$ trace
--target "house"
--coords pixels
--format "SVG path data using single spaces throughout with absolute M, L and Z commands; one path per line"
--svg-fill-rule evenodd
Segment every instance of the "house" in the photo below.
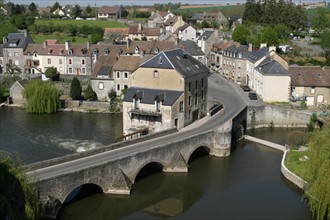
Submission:
M 164 26 L 166 31 L 170 31 L 171 33 L 175 33 L 177 29 L 185 24 L 186 24 L 183 19 L 182 16 L 173 16 L 175 17 L 171 17 L 164 22 Z
M 306 102 L 308 106 L 316 106 L 322 104 L 329 105 L 330 99 L 330 68 L 325 68 L 327 67 L 322 68 L 319 66 L 298 66 L 294 67 L 289 67 L 289 71 L 291 75 L 291 94 L 294 99 L 297 99 L 301 97 L 306 97 Z
M 266 57 L 255 69 L 254 76 L 254 89 L 256 92 L 264 102 L 288 102 L 290 98 L 290 87 L 291 79 L 289 71 L 283 67 L 280 63 L 270 57 Z
M 148 19 L 148 27 L 162 27 L 165 22 L 169 20 L 168 19 L 175 17 L 175 16 L 172 12 L 168 11 L 166 12 L 152 11 L 150 17 Z
M 232 41 L 224 40 L 214 44 L 213 45 L 210 51 L 210 52 L 207 57 L 208 59 L 207 64 L 208 62 L 208 66 L 217 71 L 219 71 L 222 69 L 223 63 L 223 50 L 228 47 L 234 45 L 238 46 L 240 44 Z
M 110 99 L 108 95 L 111 90 L 115 87 L 115 83 L 113 79 L 109 77 L 112 71 L 112 66 L 108 66 L 104 65 L 103 67 L 102 65 L 96 74 L 96 77 L 91 78 L 90 82 L 93 90 L 96 94 L 99 101 L 110 101 Z
M 188 24 L 185 24 L 181 26 L 175 31 L 175 35 L 176 34 L 178 39 L 182 41 L 189 40 L 190 40 L 194 41 L 196 38 L 196 30 L 192 25 Z
M 19 72 L 24 72 L 25 70 L 25 62 L 24 55 L 23 53 L 28 44 L 34 44 L 33 40 L 26 30 L 25 30 L 21 33 L 9 33 L 8 36 L 3 38 L 3 44 L 2 48 L 3 62 L 4 71 Z
M 189 19 L 188 18 L 188 23 L 190 23 L 194 25 L 204 22 L 213 22 L 217 23 L 220 27 L 221 29 L 227 26 L 227 22 L 228 22 L 227 18 L 219 11 L 220 12 L 211 13 L 207 12 L 201 13 L 197 13 L 194 15 Z
M 129 28 L 128 35 L 128 39 L 133 40 L 158 40 L 158 38 L 161 32 L 160 28 L 155 28 L 143 27 L 141 23 L 137 24 L 139 25 L 130 25 Z
M 197 40 L 198 45 L 205 54 L 209 54 L 211 50 L 214 43 L 218 42 L 218 31 L 214 31 L 213 29 L 205 29 L 202 34 Z
M 236 46 L 237 45 L 233 45 L 223 49 L 222 59 L 223 61 L 222 68 L 220 71 L 221 74 L 228 79 L 238 84 L 245 84 L 246 82 L 246 55 L 248 51 L 248 47 L 244 45 Z
M 12 97 L 12 102 L 15 104 L 21 105 L 25 104 L 26 100 L 24 96 L 24 92 L 25 86 L 30 82 L 26 79 L 18 81 L 17 81 L 11 86 L 10 91 L 10 97 Z
M 163 100 L 167 97 L 162 98 L 160 97 L 155 101 L 159 100 L 159 116 L 158 120 L 164 124 L 167 119 L 166 123 L 170 123 L 171 127 L 181 128 L 206 115 L 207 107 L 207 79 L 209 71 L 207 67 L 187 53 L 181 49 L 172 49 L 174 50 L 163 51 L 147 61 L 141 64 L 137 70 L 132 73 L 131 80 L 132 87 L 127 91 L 131 95 L 134 88 L 143 89 L 150 89 L 150 91 L 159 90 L 163 90 L 165 95 L 169 91 L 175 91 L 183 94 L 183 99 L 179 96 L 178 101 L 172 102 L 171 112 L 167 112 L 161 108 Z M 142 126 L 142 125 L 152 131 L 160 131 L 157 129 L 165 129 L 165 127 L 156 127 L 154 120 L 156 119 L 147 117 L 150 111 L 146 105 L 146 109 L 142 109 L 139 104 L 144 96 L 146 96 L 145 92 L 135 94 L 134 99 L 125 96 L 123 106 L 123 111 L 124 133 L 128 134 L 133 124 L 126 122 L 136 120 L 132 113 L 139 115 L 140 124 L 134 124 L 135 129 Z M 134 111 L 136 104 L 140 108 L 138 112 Z M 173 113 L 178 117 L 172 119 Z M 162 93 L 157 92 L 161 95 Z
M 263 47 L 257 50 L 252 51 L 252 46 L 253 45 L 249 44 L 249 53 L 246 54 L 246 61 L 247 59 L 246 66 L 246 84 L 253 90 L 255 90 L 255 78 L 254 74 L 255 72 L 255 68 L 269 55 L 267 47 Z
M 120 6 L 103 6 L 99 8 L 98 13 L 98 18 L 101 19 L 118 19 L 116 18 L 120 17 L 120 13 L 121 9 Z
M 109 43 L 117 43 L 126 42 L 128 38 L 129 29 L 128 27 L 126 28 L 105 28 L 104 33 L 104 37 L 105 41 L 109 41 Z

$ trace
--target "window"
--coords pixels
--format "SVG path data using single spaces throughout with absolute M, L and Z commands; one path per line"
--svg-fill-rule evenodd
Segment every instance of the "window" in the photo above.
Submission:
M 59 59 L 59 64 L 62 64 L 62 59 Z
M 73 73 L 73 68 L 69 67 L 71 68 L 68 68 L 68 73 L 71 74 Z
M 124 72 L 124 78 L 127 79 L 128 77 L 128 72 Z
M 184 105 L 182 100 L 179 105 L 179 109 L 180 107 L 179 111 L 182 112 L 184 111 Z
M 2 67 L 2 60 L 0 60 L 0 64 Z
M 197 91 L 198 87 L 198 80 L 196 80 L 195 83 L 195 88 Z
M 191 96 L 188 96 L 188 106 L 191 106 Z
M 189 83 L 188 86 L 188 91 L 191 92 L 191 83 Z
M 195 105 L 199 104 L 198 103 L 198 93 L 196 93 L 195 95 L 195 99 L 194 102 L 195 100 Z
M 12 52 L 8 52 L 8 57 L 12 57 Z
M 51 59 L 48 59 L 48 64 L 51 64 Z
M 84 67 L 81 68 L 81 73 L 84 74 L 86 74 L 86 68 Z
M 98 85 L 99 90 L 103 90 L 104 88 L 104 83 L 103 82 L 99 82 Z
M 201 87 L 204 88 L 204 78 L 202 78 L 201 83 Z
M 188 113 L 188 120 L 192 119 L 191 118 L 191 110 L 189 110 Z
M 324 102 L 324 95 L 318 95 L 317 98 L 317 102 Z
M 116 75 L 117 79 L 120 79 L 120 72 L 118 71 L 117 70 Z
M 311 93 L 315 93 L 315 87 L 312 87 L 310 91 Z
M 81 62 L 82 65 L 85 65 L 85 59 L 82 59 Z
M 120 91 L 120 84 L 117 84 L 117 91 Z
M 201 94 L 201 100 L 204 100 L 204 91 L 202 91 Z
M 18 56 L 18 52 L 14 52 L 14 56 L 17 57 Z
M 160 101 L 156 101 L 156 111 L 159 112 L 160 112 L 161 108 L 161 102 Z
M 72 64 L 72 59 L 68 59 L 68 64 L 72 65 L 70 64 Z
M 139 106 L 140 100 L 136 98 L 134 100 L 134 109 L 139 109 Z
M 128 85 L 124 85 L 124 89 L 128 89 Z
M 19 61 L 17 60 L 15 60 L 15 65 L 18 66 L 19 65 Z
M 159 78 L 159 73 L 156 69 L 154 72 L 154 78 Z

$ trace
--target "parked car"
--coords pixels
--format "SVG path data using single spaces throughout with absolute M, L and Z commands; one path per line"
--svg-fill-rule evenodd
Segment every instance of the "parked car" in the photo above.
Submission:
M 257 94 L 254 92 L 249 92 L 248 97 L 252 100 L 257 100 Z
M 291 99 L 292 102 L 301 101 L 307 101 L 307 97 L 305 96 L 292 96 Z
M 243 91 L 246 92 L 250 92 L 251 90 L 248 85 L 242 85 L 240 86 Z

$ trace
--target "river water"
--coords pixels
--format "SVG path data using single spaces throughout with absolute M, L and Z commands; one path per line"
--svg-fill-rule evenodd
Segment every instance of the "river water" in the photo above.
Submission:
M 189 163 L 189 173 L 169 173 L 157 172 L 147 176 L 148 170 L 143 170 L 138 181 L 134 184 L 131 195 L 123 197 L 107 195 L 99 192 L 97 188 L 90 187 L 83 191 L 74 201 L 67 204 L 61 209 L 58 218 L 62 220 L 73 219 L 205 219 L 311 219 L 311 215 L 299 189 L 282 177 L 280 170 L 281 152 L 254 143 L 241 141 L 234 145 L 231 156 L 227 158 L 221 158 L 205 155 L 201 152 L 197 152 Z M 122 128 L 121 115 L 97 114 L 91 114 L 72 112 L 63 112 L 53 115 L 31 115 L 20 109 L 10 108 L 1 108 L 0 113 L 0 148 L 17 154 L 26 164 L 83 150 L 92 147 L 100 147 L 114 141 L 115 137 L 119 135 Z M 248 132 L 251 135 L 282 144 L 287 143 L 291 130 L 276 130 L 263 129 Z

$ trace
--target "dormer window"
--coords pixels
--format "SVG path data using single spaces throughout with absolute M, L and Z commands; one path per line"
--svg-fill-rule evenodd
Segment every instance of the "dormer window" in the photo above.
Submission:
M 104 50 L 104 54 L 107 55 L 109 55 L 110 51 L 108 48 L 105 48 Z
M 73 50 L 71 49 L 68 50 L 68 55 L 72 55 L 73 54 Z
M 81 59 L 81 64 L 84 65 L 85 65 L 85 59 Z
M 155 97 L 155 103 L 156 111 L 159 112 L 161 111 L 161 107 L 163 100 L 164 102 L 165 94 L 163 93 L 159 94 Z
M 156 55 L 159 51 L 159 48 L 155 48 L 154 52 Z
M 156 69 L 154 72 L 154 78 L 159 78 L 159 73 Z
M 135 52 L 136 54 L 139 53 L 139 49 L 138 45 L 135 49 Z

